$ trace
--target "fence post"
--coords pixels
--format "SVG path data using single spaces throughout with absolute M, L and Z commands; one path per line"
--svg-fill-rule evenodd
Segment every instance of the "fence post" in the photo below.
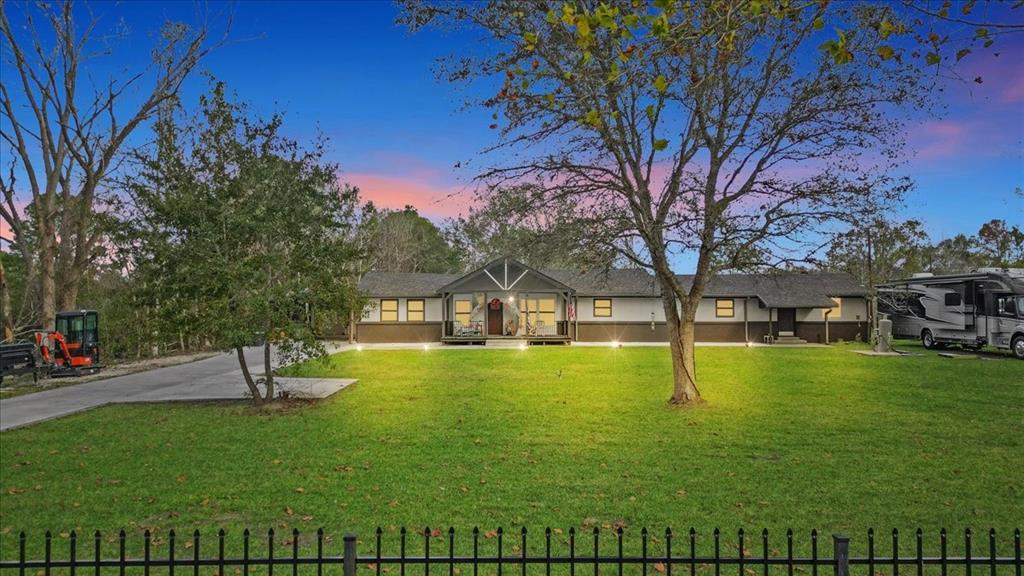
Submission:
M 849 538 L 843 534 L 833 534 L 835 570 L 835 576 L 849 576 Z
M 343 568 L 343 572 L 344 576 L 356 576 L 357 550 L 357 538 L 355 534 L 349 533 L 344 535 L 343 539 L 344 543 Z

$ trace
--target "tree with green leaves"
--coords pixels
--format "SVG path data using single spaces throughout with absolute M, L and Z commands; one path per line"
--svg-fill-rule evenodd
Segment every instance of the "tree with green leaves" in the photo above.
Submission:
M 432 222 L 420 215 L 414 207 L 408 206 L 401 210 L 380 210 L 369 201 L 363 208 L 360 228 L 366 259 L 363 267 L 367 270 L 394 272 L 430 272 L 434 273 L 455 272 L 460 269 L 460 254 L 450 246 L 440 229 Z
M 481 56 L 449 59 L 441 70 L 452 80 L 500 81 L 500 88 L 479 103 L 492 110 L 498 140 L 491 164 L 479 177 L 497 189 L 525 182 L 542 188 L 541 203 L 569 200 L 582 220 L 601 223 L 602 237 L 621 257 L 654 273 L 661 289 L 670 342 L 674 382 L 671 404 L 700 403 L 693 347 L 696 309 L 712 277 L 723 270 L 780 266 L 807 258 L 828 242 L 822 231 L 901 196 L 908 183 L 889 176 L 901 157 L 903 110 L 925 106 L 932 78 L 916 59 L 897 53 L 892 41 L 906 26 L 890 5 L 875 3 L 800 3 L 727 0 L 673 1 L 548 2 L 426 3 L 406 1 L 402 21 L 415 29 L 430 25 L 470 28 L 492 41 Z M 672 264 L 683 255 L 697 262 L 691 285 L 678 281 Z
M 323 141 L 307 149 L 281 135 L 282 118 L 276 115 L 267 120 L 250 117 L 244 106 L 228 101 L 221 83 L 201 99 L 201 114 L 182 126 L 167 110 L 156 125 L 157 143 L 152 153 L 140 159 L 140 172 L 128 183 L 134 206 L 133 266 L 165 331 L 173 331 L 184 325 L 210 339 L 215 346 L 236 352 L 245 381 L 257 405 L 274 398 L 273 353 L 286 360 L 325 353 L 319 337 L 325 329 L 346 321 L 351 311 L 361 309 L 354 273 L 358 255 L 355 238 L 357 197 L 352 189 L 338 186 L 335 166 L 325 162 Z M 262 393 L 245 360 L 244 346 L 263 345 L 265 389 Z
M 0 3 L 0 41 L 3 71 L 0 75 L 0 154 L 5 160 L 4 172 L 0 174 L 0 219 L 11 228 L 15 247 L 20 248 L 27 276 L 21 302 L 38 301 L 34 317 L 24 322 L 52 330 L 57 310 L 75 307 L 84 276 L 104 248 L 102 220 L 109 176 L 116 171 L 131 135 L 154 116 L 159 108 L 175 98 L 183 81 L 220 42 L 212 39 L 206 22 L 196 25 L 167 21 L 155 36 L 150 64 L 135 70 L 120 70 L 108 78 L 97 75 L 93 60 L 111 53 L 110 47 L 126 34 L 124 26 L 105 31 L 96 17 L 81 22 L 82 11 L 70 0 L 58 2 L 18 2 L 14 0 Z
M 445 232 L 450 242 L 463 255 L 468 268 L 475 268 L 502 256 L 513 255 L 526 264 L 538 268 L 589 269 L 607 269 L 615 263 L 617 253 L 600 240 L 601 233 L 593 229 L 601 224 L 579 218 L 575 207 L 568 199 L 554 200 L 546 199 L 543 188 L 524 183 L 480 195 L 480 203 L 472 207 L 467 214 L 445 221 Z
M 1017 225 L 1008 225 L 1006 221 L 1001 219 L 994 219 L 981 226 L 976 237 L 977 249 L 980 255 L 987 260 L 987 265 L 1005 268 L 1024 268 L 1024 231 Z
M 824 266 L 828 270 L 845 272 L 857 278 L 864 286 L 871 287 L 881 283 L 908 277 L 913 273 L 922 271 L 927 266 L 928 252 L 932 246 L 921 222 L 913 219 L 900 222 L 874 217 L 835 237 L 827 251 Z

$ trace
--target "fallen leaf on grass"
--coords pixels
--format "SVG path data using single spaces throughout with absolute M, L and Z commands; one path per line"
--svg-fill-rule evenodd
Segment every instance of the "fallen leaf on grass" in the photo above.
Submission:
M 654 565 L 654 568 L 656 572 L 660 573 L 664 573 L 665 571 L 665 566 L 664 564 L 659 562 Z

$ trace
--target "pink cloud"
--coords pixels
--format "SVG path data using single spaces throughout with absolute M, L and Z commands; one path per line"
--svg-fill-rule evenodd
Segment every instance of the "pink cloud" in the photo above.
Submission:
M 923 122 L 917 127 L 910 130 L 909 138 L 912 149 L 916 152 L 917 158 L 922 159 L 944 158 L 954 156 L 962 150 L 969 134 L 973 131 L 971 126 L 964 122 L 949 120 Z
M 1000 96 L 1000 101 L 1009 104 L 1014 104 L 1024 102 L 1024 74 L 1009 81 L 1002 89 Z
M 436 174 L 429 171 L 398 174 L 387 174 L 367 172 L 350 172 L 342 175 L 341 180 L 359 188 L 362 199 L 372 201 L 379 207 L 394 209 L 400 209 L 408 205 L 415 206 L 422 215 L 436 219 L 456 216 L 466 212 L 472 196 L 472 190 L 469 186 L 444 184 Z

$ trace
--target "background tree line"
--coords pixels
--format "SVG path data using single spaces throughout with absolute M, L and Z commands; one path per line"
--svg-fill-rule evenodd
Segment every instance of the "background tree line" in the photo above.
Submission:
M 868 287 L 885 282 L 910 277 L 913 273 L 924 272 L 943 274 L 964 272 L 983 267 L 1010 268 L 1024 268 L 1024 230 L 1001 219 L 994 219 L 982 225 L 975 235 L 960 234 L 936 242 L 932 241 L 919 220 L 894 221 L 877 217 L 836 237 L 818 266 L 823 269 L 850 273 Z

